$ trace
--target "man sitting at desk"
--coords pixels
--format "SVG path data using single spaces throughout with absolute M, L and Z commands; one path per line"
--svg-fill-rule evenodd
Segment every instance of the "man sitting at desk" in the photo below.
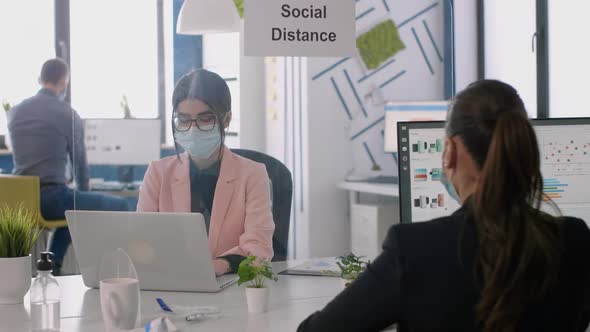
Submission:
M 93 210 L 124 211 L 129 210 L 126 200 L 112 196 L 89 192 L 89 181 L 84 140 L 84 127 L 80 116 L 64 100 L 69 80 L 69 70 L 67 65 L 62 59 L 50 59 L 43 64 L 39 81 L 42 87 L 37 94 L 14 106 L 8 114 L 8 127 L 11 139 L 14 164 L 14 174 L 39 176 L 41 185 L 41 213 L 46 220 L 64 220 L 66 210 Z M 54 253 L 55 273 L 59 274 L 63 259 L 71 240 L 68 228 L 64 227 L 56 230 L 49 249 Z M 74 172 L 77 191 L 66 186 L 66 167 L 68 156 Z

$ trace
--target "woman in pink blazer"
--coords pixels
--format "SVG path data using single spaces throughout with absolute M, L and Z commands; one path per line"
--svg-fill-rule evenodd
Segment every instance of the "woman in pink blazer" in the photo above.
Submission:
M 153 162 L 148 167 L 139 196 L 137 211 L 144 212 L 198 212 L 204 215 L 208 232 L 208 242 L 217 276 L 236 271 L 239 264 L 244 257 L 250 254 L 269 259 L 273 257 L 272 238 L 274 229 L 268 176 L 264 165 L 236 155 L 224 145 L 225 131 L 231 120 L 231 96 L 226 82 L 217 74 L 202 69 L 191 72 L 180 79 L 173 92 L 173 112 L 172 127 L 176 147 L 181 146 L 186 152 Z

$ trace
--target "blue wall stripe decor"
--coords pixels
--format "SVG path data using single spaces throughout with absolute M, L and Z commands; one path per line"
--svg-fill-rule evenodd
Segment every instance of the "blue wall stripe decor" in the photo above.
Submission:
M 387 0 L 382 0 L 384 6 L 387 12 L 390 12 L 390 9 L 387 3 Z
M 367 153 L 367 154 L 373 165 L 377 165 L 376 161 L 367 143 L 368 142 L 363 142 L 363 144 L 364 148 Z
M 336 83 L 333 77 L 330 78 L 330 79 L 333 86 L 342 105 L 348 116 L 349 120 L 352 120 L 352 115 L 343 97 L 341 92 Z
M 411 28 L 412 33 L 414 37 L 426 63 L 432 75 L 434 75 L 434 70 L 430 62 L 423 46 L 414 28 Z
M 319 73 L 312 77 L 312 80 L 316 80 L 317 79 L 336 67 L 350 59 L 349 57 L 345 57 L 332 65 L 323 70 Z
M 357 16 L 356 16 L 355 20 L 358 20 L 364 17 L 375 10 L 375 9 L 376 8 L 372 7 L 367 10 L 363 12 Z
M 435 41 L 431 31 L 426 21 L 424 20 L 422 20 L 422 22 L 426 31 L 433 46 L 440 61 L 442 62 L 443 60 L 443 58 L 438 46 L 437 45 Z
M 373 70 L 368 69 L 358 54 L 347 58 L 310 60 L 311 66 L 311 89 L 320 89 L 325 88 L 328 93 L 332 88 L 336 93 L 327 96 L 332 99 L 334 112 L 342 112 L 339 108 L 343 108 L 347 116 L 346 135 L 351 139 L 355 172 L 366 172 L 377 163 L 385 174 L 394 174 L 396 168 L 395 155 L 384 151 L 384 136 L 378 133 L 384 128 L 385 105 L 388 101 L 419 100 L 441 100 L 445 95 L 445 89 L 449 79 L 448 69 L 451 65 L 449 56 L 447 52 L 450 32 L 447 28 L 451 7 L 446 0 L 425 0 L 403 1 L 379 0 L 356 1 L 356 25 L 357 35 L 389 19 L 398 24 L 399 36 L 406 47 L 386 60 Z M 370 159 L 366 146 L 375 160 Z
M 401 22 L 398 26 L 399 29 L 413 20 L 419 17 L 430 10 L 434 8 L 438 5 L 438 2 L 436 2 L 431 5 L 420 11 L 416 14 L 409 18 Z
M 357 101 L 365 117 L 368 117 L 368 114 L 358 93 L 349 75 L 347 70 L 345 68 L 344 73 L 346 78 L 350 86 L 351 90 L 352 90 Z
M 406 70 L 403 70 L 397 74 L 393 77 L 388 80 L 380 85 L 379 87 L 382 88 L 386 86 L 396 80 L 400 77 L 406 73 Z
M 385 116 L 382 116 L 368 126 L 363 129 L 356 134 L 352 136 L 350 140 L 352 141 L 354 140 L 374 127 L 378 124 L 384 121 Z

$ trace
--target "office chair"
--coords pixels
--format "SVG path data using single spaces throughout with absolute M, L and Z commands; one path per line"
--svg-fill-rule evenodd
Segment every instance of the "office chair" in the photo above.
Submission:
M 232 152 L 243 157 L 265 165 L 271 182 L 272 188 L 271 196 L 272 198 L 272 209 L 273 219 L 275 223 L 275 230 L 273 236 L 273 246 L 274 254 L 273 261 L 283 261 L 287 260 L 289 229 L 290 223 L 292 196 L 292 181 L 291 172 L 283 163 L 276 159 L 263 153 L 255 151 L 243 149 L 231 149 Z

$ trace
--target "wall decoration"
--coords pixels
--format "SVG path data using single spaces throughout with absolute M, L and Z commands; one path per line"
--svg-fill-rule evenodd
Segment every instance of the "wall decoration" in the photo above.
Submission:
M 404 2 L 394 2 L 390 0 L 357 0 L 356 5 L 356 20 L 358 56 L 339 58 L 309 58 L 310 77 L 310 100 L 330 98 L 334 106 L 334 116 L 342 116 L 348 123 L 345 130 L 353 147 L 354 172 L 365 173 L 373 173 L 377 171 L 385 175 L 397 175 L 397 165 L 396 156 L 392 153 L 385 152 L 383 131 L 385 115 L 384 104 L 388 101 L 424 101 L 444 99 L 444 59 L 443 55 L 444 43 L 444 0 L 419 0 Z M 428 153 L 431 149 L 430 144 L 424 151 Z M 323 100 L 317 103 L 323 105 L 327 102 Z
M 357 38 L 356 43 L 358 50 L 363 61 L 367 68 L 371 70 L 377 68 L 397 53 L 406 47 L 401 39 L 397 28 L 393 20 L 390 19 L 378 24 L 370 30 Z

